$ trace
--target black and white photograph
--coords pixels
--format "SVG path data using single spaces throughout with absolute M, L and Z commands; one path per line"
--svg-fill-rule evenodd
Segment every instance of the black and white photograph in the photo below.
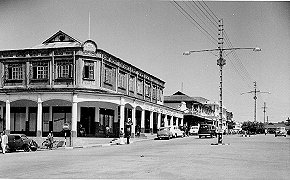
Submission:
M 0 0 L 0 179 L 127 179 L 206 180 L 221 179 L 286 180 L 290 179 L 290 1 L 255 1 L 159 0 Z

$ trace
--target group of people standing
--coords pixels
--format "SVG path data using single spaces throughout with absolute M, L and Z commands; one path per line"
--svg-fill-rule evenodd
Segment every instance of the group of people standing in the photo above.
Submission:
M 4 130 L 3 133 L 0 134 L 0 139 L 2 151 L 3 154 L 5 154 L 7 145 L 8 143 L 8 137 L 5 132 Z

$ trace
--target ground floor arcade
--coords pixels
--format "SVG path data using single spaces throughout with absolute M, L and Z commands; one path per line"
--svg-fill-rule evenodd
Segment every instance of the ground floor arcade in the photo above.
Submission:
M 87 137 L 102 137 L 106 136 L 113 137 L 119 137 L 120 132 L 124 132 L 126 128 L 130 127 L 131 135 L 134 136 L 139 133 L 156 133 L 158 128 L 164 126 L 178 126 L 183 124 L 183 116 L 182 112 L 172 108 L 136 99 L 126 96 L 118 94 L 103 93 L 65 92 L 29 92 L 0 94 L 0 131 L 6 130 L 9 133 L 23 133 L 27 135 L 40 137 L 45 136 L 52 131 L 55 136 L 63 136 L 63 126 L 68 123 L 72 137 L 84 136 Z

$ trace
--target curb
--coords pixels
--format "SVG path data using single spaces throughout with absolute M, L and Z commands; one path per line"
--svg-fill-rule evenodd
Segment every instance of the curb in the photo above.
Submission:
M 69 147 L 60 147 L 54 150 L 64 150 L 79 149 L 84 148 L 99 147 L 107 147 L 115 145 L 119 145 L 121 144 L 113 143 L 109 143 L 105 144 L 94 144 L 81 146 Z M 135 140 L 130 143 L 130 144 L 138 142 L 146 141 L 150 140 L 154 140 L 156 138 L 146 138 L 142 139 L 133 139 Z M 128 144 L 123 144 L 126 145 Z

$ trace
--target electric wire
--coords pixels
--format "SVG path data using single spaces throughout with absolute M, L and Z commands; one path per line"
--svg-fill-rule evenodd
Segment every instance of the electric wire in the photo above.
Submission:
M 196 13 L 200 14 L 201 17 L 205 19 L 205 21 L 206 21 L 210 24 L 208 25 L 215 29 L 216 32 L 216 29 L 218 29 L 218 25 L 215 24 L 218 22 L 214 23 L 212 21 L 208 21 L 210 20 L 205 16 L 203 12 L 200 11 L 200 9 L 196 3 L 195 5 L 192 1 L 188 1 L 189 4 L 195 9 Z M 217 33 L 213 33 L 215 34 Z
M 253 81 L 249 73 L 241 61 L 239 57 L 235 51 L 231 51 L 228 55 L 232 53 L 233 53 L 233 59 L 235 60 L 231 60 L 231 58 L 229 58 L 230 60 L 230 62 L 233 66 L 236 72 L 238 72 L 238 73 L 244 82 L 245 83 L 250 87 L 250 86 L 248 82 L 248 78 L 252 83 Z M 227 48 L 233 48 L 233 46 L 226 32 L 224 30 L 225 36 L 225 45 L 229 47 Z M 217 19 L 219 19 L 211 10 L 206 4 L 204 1 L 203 2 L 205 5 L 216 18 Z M 263 103 L 264 102 L 263 98 L 259 92 L 257 95 L 257 97 L 258 95 L 260 100 L 261 98 Z M 238 67 L 242 67 L 241 68 L 237 68 L 234 62 L 237 62 L 238 66 Z M 259 101 L 256 103 L 260 105 L 260 102 Z M 232 92 L 228 92 L 226 88 L 225 90 L 229 93 L 231 93 Z M 209 13 L 208 10 L 207 12 Z M 213 18 L 212 15 L 211 17 Z
M 221 19 L 219 18 L 218 18 L 208 6 L 203 0 L 202 1 L 205 5 L 210 11 L 213 15 L 213 17 L 214 15 L 217 20 L 218 21 Z M 212 16 L 211 17 L 214 19 Z
M 196 3 L 194 1 L 190 2 L 189 2 L 192 7 L 195 8 L 196 12 L 185 2 L 184 3 L 187 7 L 188 8 L 182 7 L 181 3 L 178 3 L 174 1 L 170 3 L 185 17 L 203 33 L 210 41 L 214 43 L 218 42 L 209 32 L 210 31 L 212 33 L 213 27 L 216 28 L 219 24 L 216 20 L 220 21 L 219 20 L 219 19 L 215 14 L 203 0 L 202 2 L 205 5 L 202 5 L 201 2 Z M 249 73 L 241 61 L 239 57 L 235 51 L 234 50 L 232 51 L 225 56 L 232 54 L 232 56 L 229 56 L 230 63 L 231 63 L 234 69 L 238 74 L 246 85 L 250 88 L 253 88 L 248 84 L 249 79 L 252 83 L 253 81 Z M 233 46 L 226 32 L 224 30 L 224 35 L 225 45 L 229 48 L 233 48 Z M 202 25 L 187 11 L 188 9 L 197 17 L 202 24 Z M 204 20 L 200 19 L 203 18 L 210 24 L 208 25 L 206 24 Z M 207 31 L 204 27 L 205 27 L 210 30 Z M 237 89 L 237 92 L 241 90 Z M 212 54 L 216 56 L 216 55 L 212 53 Z M 237 88 L 236 86 L 233 87 Z M 257 95 L 260 96 L 260 94 Z
M 249 79 L 252 83 L 253 81 L 249 73 L 245 67 L 244 66 L 240 59 L 235 51 L 231 51 L 233 52 L 233 58 L 236 60 L 233 62 L 237 62 L 238 66 L 240 67 L 239 70 L 242 74 L 240 75 L 244 78 L 242 79 Z M 233 48 L 233 46 L 230 40 L 229 39 L 227 34 L 225 30 L 225 41 L 228 46 L 228 48 Z M 246 84 L 250 87 L 249 83 Z
M 195 1 L 190 1 L 193 2 L 204 15 L 212 24 L 213 24 L 217 23 L 215 24 L 219 25 L 218 22 L 213 22 L 206 14 L 200 7 L 200 5 L 199 7 Z
M 208 12 L 206 8 L 204 8 L 204 7 L 200 1 L 197 1 L 209 15 L 212 17 L 209 12 Z M 216 24 L 219 25 L 219 23 L 213 19 Z M 212 22 L 208 16 L 206 15 L 207 18 Z
M 204 34 L 205 34 L 208 39 L 215 44 L 217 43 L 217 40 L 206 30 L 189 14 L 186 10 L 175 1 L 170 1 L 171 5 L 172 3 L 176 9 L 185 17 L 194 25 L 198 28 L 198 30 L 202 32 Z
M 217 30 L 215 29 L 213 29 L 212 26 L 208 26 L 197 14 L 198 13 L 195 13 L 193 9 L 186 3 L 186 1 L 183 3 L 190 9 L 192 13 L 194 13 L 197 18 L 205 25 L 203 26 L 209 27 L 209 30 L 212 32 L 210 33 L 216 34 L 213 32 Z M 217 26 L 216 27 L 217 29 Z

